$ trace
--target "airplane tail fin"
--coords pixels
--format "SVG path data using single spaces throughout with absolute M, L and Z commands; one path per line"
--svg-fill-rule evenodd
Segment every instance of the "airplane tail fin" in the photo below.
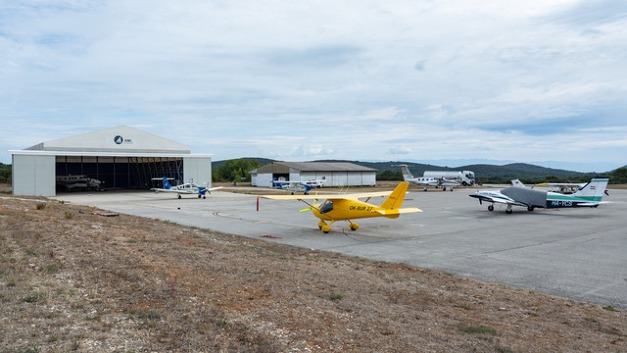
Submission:
M 402 182 L 398 184 L 398 185 L 381 205 L 381 208 L 388 209 L 397 209 L 401 208 L 406 194 L 409 186 L 409 182 Z
M 167 178 L 165 177 L 166 176 L 162 177 L 164 189 L 169 189 L 167 190 L 171 189 L 171 186 Z
M 404 181 L 406 181 L 409 179 L 413 179 L 414 177 L 409 170 L 407 165 L 399 165 L 399 168 L 400 166 Z
M 577 197 L 589 199 L 592 201 L 601 201 L 607 187 L 609 179 L 605 178 L 594 178 L 586 184 L 575 193 L 572 195 Z
M 511 182 L 512 186 L 526 188 L 526 184 L 525 186 L 519 179 L 512 179 Z

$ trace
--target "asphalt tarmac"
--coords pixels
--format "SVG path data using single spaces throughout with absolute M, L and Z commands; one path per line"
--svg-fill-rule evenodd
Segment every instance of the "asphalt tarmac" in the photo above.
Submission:
M 317 219 L 309 212 L 298 212 L 308 206 L 296 201 L 260 200 L 260 208 L 257 212 L 257 196 L 223 191 L 213 193 L 204 200 L 188 195 L 179 200 L 174 194 L 146 192 L 115 192 L 62 194 L 56 198 L 67 202 L 88 205 L 111 211 L 173 222 L 186 225 L 317 250 L 323 250 L 434 269 L 478 279 L 585 301 L 627 309 L 627 190 L 610 190 L 604 201 L 613 202 L 594 208 L 564 209 L 538 209 L 529 213 L 526 208 L 516 207 L 511 215 L 505 214 L 505 206 L 495 205 L 495 212 L 488 212 L 487 204 L 479 205 L 478 200 L 468 197 L 476 189 L 458 189 L 452 192 L 434 191 L 425 192 L 411 188 L 403 206 L 421 208 L 424 213 L 406 214 L 397 219 L 380 218 L 356 220 L 361 228 L 351 232 L 347 222 L 339 221 L 333 225 L 331 233 L 324 234 L 318 230 Z M 381 199 L 370 202 L 381 204 Z

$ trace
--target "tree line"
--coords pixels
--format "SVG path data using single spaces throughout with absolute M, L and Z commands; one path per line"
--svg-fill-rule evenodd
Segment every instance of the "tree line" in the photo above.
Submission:
M 0 163 L 0 183 L 4 183 L 8 184 L 12 183 L 12 167 L 13 166 Z
M 262 166 L 262 163 L 254 159 L 237 159 L 226 161 L 221 165 L 212 169 L 212 177 L 214 182 L 250 182 L 251 178 L 249 172 Z M 531 184 L 541 182 L 583 182 L 588 181 L 593 177 L 597 176 L 609 178 L 611 184 L 623 184 L 627 183 L 627 166 L 599 175 L 593 175 L 583 174 L 580 180 L 565 180 L 559 177 L 548 175 L 542 180 L 527 180 L 523 178 L 523 182 Z M 377 172 L 377 180 L 386 181 L 399 181 L 403 180 L 401 172 L 397 170 L 391 170 L 390 169 Z M 10 184 L 12 181 L 12 166 L 6 164 L 0 163 L 0 183 L 6 183 Z M 510 183 L 510 178 L 496 177 L 484 178 L 477 176 L 477 183 Z
M 251 176 L 249 172 L 262 166 L 261 162 L 253 159 L 238 159 L 234 160 L 229 160 L 219 166 L 212 168 L 212 182 L 251 182 Z

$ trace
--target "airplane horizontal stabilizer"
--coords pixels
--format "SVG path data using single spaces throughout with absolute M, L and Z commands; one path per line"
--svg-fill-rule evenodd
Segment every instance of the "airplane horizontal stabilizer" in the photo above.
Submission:
M 414 207 L 410 207 L 412 208 L 391 209 L 383 209 L 377 210 L 378 213 L 385 216 L 397 215 L 409 213 L 414 213 L 423 212 L 422 210 Z

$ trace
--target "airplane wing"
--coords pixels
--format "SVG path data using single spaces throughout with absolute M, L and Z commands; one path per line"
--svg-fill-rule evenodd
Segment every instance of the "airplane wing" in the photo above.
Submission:
M 500 193 L 492 192 L 488 195 L 484 194 L 480 192 L 476 192 L 478 193 L 468 195 L 471 197 L 479 199 L 480 201 L 484 201 L 494 203 L 499 203 L 509 205 L 526 206 L 526 205 L 516 201 Z
M 259 197 L 261 198 L 279 200 L 304 200 L 325 199 L 329 200 L 344 199 L 354 199 L 376 197 L 382 197 L 389 196 L 392 191 L 386 191 L 382 192 L 357 193 L 347 194 L 329 194 L 307 195 L 260 195 Z
M 537 186 L 558 186 L 573 187 L 578 186 L 583 184 L 581 183 L 555 183 L 543 182 L 545 183 L 539 183 L 534 185 Z
M 167 192 L 181 194 L 193 194 L 197 193 L 196 191 L 192 190 L 171 189 L 158 188 L 151 188 L 151 191 L 160 192 Z
M 394 215 L 398 215 L 408 213 L 413 213 L 422 212 L 422 210 L 414 207 L 413 207 L 408 208 L 392 209 L 387 209 L 377 210 L 378 213 L 385 216 Z

